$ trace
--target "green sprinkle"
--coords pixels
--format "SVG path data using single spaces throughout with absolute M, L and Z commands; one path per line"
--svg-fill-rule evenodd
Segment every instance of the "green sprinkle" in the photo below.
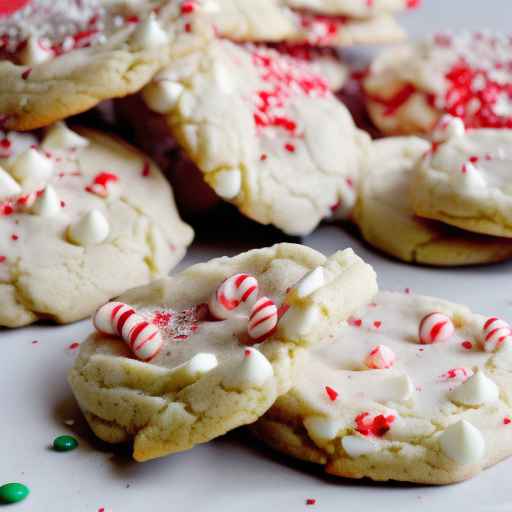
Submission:
M 5 504 L 15 503 L 19 502 L 23 500 L 29 495 L 30 491 L 28 487 L 23 484 L 19 483 L 8 483 L 0 486 L 0 503 Z
M 78 441 L 74 437 L 66 435 L 62 435 L 54 439 L 53 444 L 53 450 L 60 452 L 65 452 L 73 450 L 78 447 Z

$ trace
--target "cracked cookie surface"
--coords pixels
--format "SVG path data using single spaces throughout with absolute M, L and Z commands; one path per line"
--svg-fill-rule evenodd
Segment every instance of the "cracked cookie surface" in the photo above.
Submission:
M 51 127 L 41 141 L 31 134 L 6 132 L 1 140 L 0 177 L 0 287 L 0 326 L 16 327 L 48 318 L 63 324 L 89 316 L 100 304 L 130 288 L 164 275 L 181 260 L 192 237 L 192 229 L 179 219 L 170 187 L 156 166 L 142 154 L 125 143 L 96 131 L 83 129 L 73 132 L 62 123 Z
M 165 115 L 169 128 L 189 156 L 204 174 L 205 179 L 220 197 L 234 203 L 245 215 L 263 224 L 272 224 L 290 234 L 303 235 L 310 233 L 322 219 L 327 217 L 339 206 L 348 211 L 353 206 L 360 169 L 366 157 L 369 139 L 365 133 L 357 130 L 348 111 L 330 92 L 326 80 L 312 71 L 307 64 L 283 55 L 269 48 L 249 45 L 243 46 L 217 39 L 203 52 L 194 54 L 178 61 L 155 77 L 154 81 L 144 89 L 143 95 L 150 108 Z
M 204 37 L 194 30 L 194 21 L 183 18 L 180 2 L 144 0 L 140 2 L 87 0 L 80 2 L 55 2 L 48 0 L 33 0 L 28 6 L 0 20 L 0 34 L 3 39 L 0 67 L 0 109 L 3 126 L 12 130 L 28 130 L 41 127 L 89 109 L 103 100 L 127 95 L 136 92 L 151 80 L 152 76 L 174 56 L 184 54 Z
M 416 165 L 423 156 L 431 150 L 431 142 L 415 137 L 397 137 L 381 139 L 372 143 L 372 153 L 367 170 L 362 179 L 358 200 L 353 216 L 367 242 L 387 253 L 408 262 L 440 266 L 450 266 L 480 264 L 502 261 L 512 257 L 512 243 L 508 239 L 471 233 L 441 223 L 416 216 L 413 209 L 412 190 Z
M 325 466 L 326 472 L 343 477 L 394 480 L 433 484 L 446 484 L 472 477 L 483 469 L 498 462 L 512 453 L 511 408 L 512 332 L 504 321 L 474 314 L 464 307 L 433 298 L 386 292 L 380 292 L 371 304 L 357 312 L 338 332 L 335 340 L 313 348 L 302 362 L 294 388 L 286 395 L 279 398 L 267 414 L 252 427 L 261 439 L 281 452 Z M 494 354 L 484 350 L 483 345 L 501 338 L 501 332 L 506 339 Z M 425 333 L 433 338 L 420 345 L 419 335 Z M 505 326 L 496 339 L 493 325 Z
M 376 288 L 375 273 L 349 249 L 327 258 L 308 247 L 291 244 L 280 244 L 270 248 L 254 250 L 232 258 L 221 258 L 193 266 L 178 275 L 129 292 L 119 298 L 158 328 L 163 340 L 162 348 L 148 363 L 137 360 L 123 340 L 95 333 L 84 344 L 68 379 L 78 402 L 94 432 L 108 443 L 134 441 L 134 459 L 142 461 L 189 449 L 199 443 L 206 442 L 239 426 L 253 422 L 267 410 L 275 400 L 292 386 L 295 368 L 307 345 L 316 343 L 331 332 L 339 321 L 374 294 Z M 266 332 L 265 338 L 249 339 L 249 310 L 256 315 L 260 310 L 256 299 L 272 302 L 278 324 Z M 224 320 L 220 320 L 210 301 L 230 283 L 238 287 L 250 281 L 254 287 L 242 291 L 241 300 Z M 197 361 L 210 361 L 203 365 Z

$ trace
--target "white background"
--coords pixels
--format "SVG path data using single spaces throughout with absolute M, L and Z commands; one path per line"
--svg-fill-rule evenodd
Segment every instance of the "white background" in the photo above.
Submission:
M 0 344 L 3 351 L 0 361 L 0 483 L 19 480 L 31 488 L 31 496 L 25 501 L 11 508 L 18 511 L 97 512 L 102 506 L 115 512 L 150 511 L 186 511 L 260 512 L 271 510 L 282 512 L 307 510 L 322 511 L 437 511 L 508 512 L 512 510 L 511 462 L 505 462 L 487 471 L 470 482 L 441 488 L 349 481 L 324 476 L 319 469 L 275 455 L 255 442 L 242 430 L 186 453 L 143 464 L 132 463 L 128 453 L 112 452 L 110 448 L 95 441 L 81 417 L 66 383 L 66 374 L 76 352 L 68 348 L 73 341 L 80 341 L 91 329 L 90 322 L 84 322 L 64 327 L 34 327 L 11 331 L 0 331 Z M 324 226 L 303 242 L 326 253 L 351 246 L 377 269 L 381 288 L 400 290 L 409 287 L 416 293 L 435 295 L 467 304 L 479 312 L 512 318 L 512 264 L 469 269 L 441 270 L 408 266 L 387 259 L 364 247 L 356 237 L 334 226 Z M 417 12 L 403 18 L 413 37 L 441 29 L 476 29 L 511 30 L 512 5 L 509 0 L 424 0 L 425 6 Z M 215 245 L 196 244 L 180 267 L 223 254 L 232 254 L 252 247 L 248 244 L 220 240 Z M 80 448 L 72 452 L 60 454 L 50 451 L 49 446 L 55 436 L 70 432 L 80 439 Z M 316 507 L 305 507 L 306 498 L 316 498 Z M 76 424 L 69 428 L 63 421 L 74 418 Z

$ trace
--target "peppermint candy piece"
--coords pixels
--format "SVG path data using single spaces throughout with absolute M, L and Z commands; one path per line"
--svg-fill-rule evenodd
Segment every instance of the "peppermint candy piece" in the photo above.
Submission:
M 94 325 L 98 331 L 104 334 L 120 336 L 127 344 L 136 357 L 140 360 L 147 362 L 154 358 L 160 350 L 163 344 L 163 340 L 159 330 L 155 325 L 149 322 L 139 315 L 136 312 L 131 306 L 120 302 L 109 302 L 98 309 L 94 316 L 93 321 Z
M 388 347 L 384 345 L 378 345 L 372 349 L 365 359 L 366 366 L 370 369 L 386 369 L 391 368 L 394 364 L 396 360 L 396 356 L 394 352 Z
M 246 304 L 249 306 L 255 302 L 258 295 L 259 286 L 257 280 L 251 275 L 244 273 L 240 273 L 227 278 L 217 289 L 210 299 L 208 304 L 210 312 L 217 320 L 224 320 L 237 313 L 240 307 Z
M 453 323 L 448 316 L 438 312 L 434 312 L 424 317 L 420 323 L 419 328 L 419 339 L 421 344 L 431 344 L 447 340 L 454 334 L 455 330 Z
M 487 320 L 483 328 L 483 340 L 481 340 L 482 348 L 487 352 L 495 352 L 502 347 L 505 342 L 512 342 L 512 327 L 505 321 L 496 317 L 492 317 Z
M 266 340 L 274 331 L 278 322 L 278 309 L 274 302 L 267 297 L 261 297 L 254 305 L 250 314 L 248 326 L 248 333 L 251 339 L 260 342 Z

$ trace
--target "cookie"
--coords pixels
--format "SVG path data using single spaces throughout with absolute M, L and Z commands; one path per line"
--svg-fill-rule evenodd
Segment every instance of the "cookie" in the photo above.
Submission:
M 279 398 L 267 414 L 253 428 L 261 439 L 281 452 L 324 466 L 328 473 L 343 477 L 401 481 L 430 484 L 448 484 L 469 478 L 512 454 L 512 434 L 510 396 L 512 381 L 512 331 L 505 321 L 473 314 L 465 307 L 432 298 L 387 292 L 381 292 L 373 302 L 354 315 L 339 331 L 335 340 L 312 349 L 298 372 L 295 387 L 286 395 Z
M 149 82 L 153 75 L 175 55 L 181 55 L 204 39 L 199 30 L 195 32 L 193 22 L 183 15 L 179 3 L 148 0 L 137 2 L 110 0 L 103 2 L 99 0 L 86 0 L 78 2 L 56 2 L 52 0 L 35 0 L 8 16 L 0 18 L 0 36 L 2 41 L 0 51 L 0 112 L 6 129 L 27 130 L 40 127 L 87 110 L 105 99 L 124 96 L 137 91 Z
M 265 412 L 277 398 L 291 387 L 294 369 L 306 346 L 317 343 L 334 330 L 338 322 L 375 293 L 376 283 L 374 271 L 350 250 L 339 252 L 327 259 L 313 249 L 293 244 L 281 244 L 270 248 L 253 250 L 233 258 L 224 257 L 191 267 L 175 277 L 167 278 L 127 293 L 116 302 L 107 304 L 98 310 L 94 323 L 99 332 L 86 341 L 69 376 L 71 387 L 91 427 L 100 438 L 111 443 L 133 441 L 135 460 L 142 461 L 185 450 L 221 435 L 241 425 L 253 422 Z
M 437 34 L 423 41 L 385 51 L 373 62 L 363 83 L 366 94 L 368 110 L 375 124 L 386 134 L 428 133 L 444 113 L 462 118 L 468 128 L 512 128 L 512 100 L 510 93 L 512 82 L 512 71 L 508 64 L 512 56 L 512 43 L 508 36 L 477 32 L 457 35 Z
M 219 34 L 237 42 L 282 42 L 307 43 L 319 46 L 350 46 L 356 44 L 389 43 L 401 41 L 405 38 L 405 33 L 389 13 L 383 13 L 367 18 L 353 18 L 332 13 L 319 6 L 316 12 L 299 8 L 295 9 L 280 0 L 260 0 L 256 3 L 251 0 L 202 0 L 197 2 L 197 11 L 202 12 L 215 26 Z
M 370 18 L 381 14 L 397 12 L 417 8 L 421 5 L 421 0 L 323 0 L 284 0 L 285 4 L 292 8 L 300 10 L 308 10 L 326 15 L 340 15 L 357 18 Z
M 119 140 L 92 130 L 71 131 L 63 122 L 51 126 L 41 141 L 31 134 L 8 132 L 0 136 L 0 304 L 0 326 L 17 327 L 45 318 L 64 324 L 88 316 L 102 303 L 130 288 L 164 275 L 181 260 L 192 237 L 192 230 L 179 219 L 170 187 L 156 166 L 141 153 Z
M 502 261 L 512 257 L 512 241 L 508 239 L 475 234 L 452 227 L 445 224 L 416 216 L 412 206 L 411 189 L 416 166 L 420 160 L 431 148 L 431 143 L 416 137 L 396 137 L 381 139 L 373 143 L 371 159 L 359 190 L 358 200 L 353 216 L 363 236 L 368 243 L 388 254 L 407 262 L 441 266 L 471 265 Z
M 510 238 L 512 234 L 512 190 L 510 181 L 512 130 L 478 129 L 465 131 L 461 124 L 455 132 L 447 134 L 445 142 L 436 142 L 433 151 L 422 159 L 416 170 L 413 188 L 413 208 L 418 215 L 437 220 L 474 232 Z M 459 124 L 461 120 L 445 118 L 442 123 L 453 127 Z
M 143 91 L 144 98 L 150 108 L 165 115 L 170 130 L 190 158 L 204 174 L 204 178 L 220 197 L 235 204 L 244 214 L 262 224 L 272 224 L 291 235 L 307 235 L 340 204 L 347 211 L 353 204 L 361 165 L 365 158 L 369 139 L 365 133 L 357 130 L 348 111 L 332 94 L 325 79 L 312 71 L 307 64 L 268 48 L 249 45 L 241 46 L 225 40 L 215 40 L 203 51 L 175 61 L 171 67 L 159 73 Z

